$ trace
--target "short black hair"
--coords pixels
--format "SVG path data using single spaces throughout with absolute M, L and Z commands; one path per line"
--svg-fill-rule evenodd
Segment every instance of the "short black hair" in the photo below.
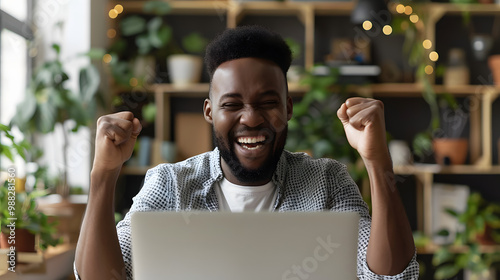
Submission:
M 280 35 L 262 26 L 253 25 L 251 26 L 243 26 L 232 29 L 227 29 L 213 40 L 206 48 L 205 61 L 210 78 L 212 80 L 214 72 L 220 64 L 231 60 L 248 57 L 265 59 L 275 63 L 282 71 L 286 80 L 286 73 L 290 66 L 292 59 L 292 54 L 290 49 L 286 43 Z

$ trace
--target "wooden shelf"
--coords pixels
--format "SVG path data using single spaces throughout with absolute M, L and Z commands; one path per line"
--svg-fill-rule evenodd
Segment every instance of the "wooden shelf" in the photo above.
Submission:
M 155 92 L 161 92 L 168 95 L 172 97 L 204 98 L 208 97 L 209 87 L 209 83 L 201 83 L 199 84 L 191 84 L 193 85 L 179 87 L 172 84 L 154 84 L 150 86 L 149 85 L 149 89 Z M 308 87 L 296 84 L 289 84 L 289 93 L 293 96 L 302 96 L 308 89 Z
M 402 166 L 394 167 L 394 172 L 399 175 L 412 175 L 425 173 L 438 174 L 465 174 L 500 175 L 500 166 L 486 166 L 462 165 L 458 165 L 444 166 L 436 164 L 414 164 L 416 165 Z
M 215 14 L 217 15 L 224 14 L 230 9 L 235 9 L 246 12 L 258 12 L 259 14 L 272 13 L 272 15 L 288 14 L 305 9 L 311 9 L 315 11 L 319 14 L 342 14 L 349 15 L 354 7 L 354 2 L 313 2 L 291 1 L 277 2 L 279 1 L 254 1 L 250 2 L 234 1 L 198 1 L 167 1 L 170 5 L 172 9 L 170 14 L 181 14 L 185 13 L 194 14 Z M 111 1 L 110 7 L 119 4 L 123 5 L 125 13 L 143 13 L 144 1 Z
M 443 246 L 435 244 L 430 243 L 432 244 L 429 244 L 424 247 L 417 247 L 417 253 L 420 254 L 433 254 L 437 251 Z M 479 251 L 483 253 L 491 253 L 500 252 L 500 245 L 480 245 L 479 247 Z M 470 247 L 466 246 L 452 246 L 450 249 L 451 252 L 456 253 L 464 253 L 468 251 Z
M 385 97 L 422 97 L 422 92 L 424 88 L 422 84 L 414 83 L 386 83 L 384 84 L 373 84 L 362 86 L 357 86 L 357 85 L 348 87 L 348 91 L 356 93 L 362 96 Z M 497 95 L 500 91 L 500 88 L 492 85 L 471 85 L 452 87 L 448 87 L 441 85 L 435 85 L 433 87 L 436 93 L 439 94 L 449 93 L 455 96 L 462 96 L 481 95 L 490 92 L 495 92 Z

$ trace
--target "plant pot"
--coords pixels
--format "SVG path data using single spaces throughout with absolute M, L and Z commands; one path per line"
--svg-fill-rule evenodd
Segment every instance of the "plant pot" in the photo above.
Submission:
M 464 269 L 464 280 L 491 280 L 498 279 L 494 276 L 496 276 L 496 272 L 495 268 L 491 268 L 480 275 L 479 275 L 472 273 L 472 271 L 468 269 Z
M 176 86 L 183 87 L 193 84 L 199 83 L 201 79 L 202 67 L 203 64 L 202 57 L 193 55 L 188 55 L 181 54 L 177 55 L 172 55 L 168 57 L 167 62 L 170 80 L 172 84 Z
M 445 164 L 458 165 L 464 164 L 466 160 L 468 151 L 468 139 L 461 138 L 457 139 L 453 138 L 437 138 L 433 140 L 433 146 L 436 162 L 441 165 Z M 449 162 L 445 159 L 448 158 Z
M 9 244 L 9 241 L 10 232 L 5 233 L 2 231 L 0 235 L 0 248 L 7 249 L 13 246 L 15 247 L 17 252 L 36 252 L 35 247 L 35 235 L 26 229 L 15 229 L 15 239 L 10 239 L 11 240 L 15 240 L 15 243 Z
M 488 64 L 493 76 L 493 81 L 495 85 L 500 86 L 500 55 L 493 55 L 488 58 Z

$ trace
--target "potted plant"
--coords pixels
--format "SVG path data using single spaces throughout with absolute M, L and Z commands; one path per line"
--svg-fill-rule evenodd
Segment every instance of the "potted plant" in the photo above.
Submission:
M 301 80 L 301 84 L 309 86 L 309 90 L 306 92 L 301 101 L 294 104 L 294 115 L 287 125 L 289 129 L 286 148 L 291 151 L 306 151 L 312 156 L 317 158 L 324 157 L 334 158 L 346 164 L 351 175 L 356 182 L 364 177 L 366 173 L 362 164 L 360 164 L 360 158 L 356 151 L 350 146 L 345 136 L 343 126 L 336 113 L 338 109 L 346 99 L 346 95 L 341 93 L 335 92 L 333 88 L 338 79 L 339 74 L 337 69 L 333 69 L 327 66 L 317 65 L 310 71 L 306 71 L 304 78 Z
M 301 55 L 302 51 L 301 45 L 295 40 L 290 37 L 288 37 L 284 39 L 291 51 L 292 55 L 292 64 L 289 69 L 287 73 L 287 79 L 290 84 L 298 84 L 300 81 L 302 77 L 304 71 L 302 66 L 294 64 L 293 65 L 293 61 L 296 59 Z
M 147 1 L 143 7 L 144 13 L 152 14 L 155 16 L 148 18 L 136 15 L 126 16 L 119 24 L 121 33 L 121 37 L 112 44 L 108 51 L 112 58 L 110 62 L 110 68 L 112 76 L 117 84 L 123 86 L 138 86 L 150 83 L 155 79 L 156 73 L 156 59 L 166 57 L 167 47 L 171 40 L 172 34 L 172 30 L 170 26 L 165 23 L 164 16 L 171 10 L 170 6 L 167 2 L 159 1 Z
M 188 53 L 179 53 L 170 55 L 167 59 L 168 70 L 171 83 L 177 86 L 186 86 L 192 84 L 200 83 L 203 63 L 202 53 L 209 41 L 198 33 L 193 32 L 183 38 L 182 43 L 183 49 Z
M 15 247 L 17 252 L 36 252 L 35 235 L 39 235 L 39 248 L 43 250 L 50 246 L 55 246 L 60 243 L 59 239 L 54 238 L 55 228 L 55 223 L 48 222 L 48 216 L 37 210 L 35 198 L 46 195 L 47 191 L 35 191 L 27 192 L 16 186 L 22 179 L 16 178 L 15 169 L 10 168 L 6 170 L 7 176 L 0 189 L 0 247 L 5 249 Z M 30 149 L 29 143 L 24 140 L 18 144 L 11 134 L 8 126 L 0 124 L 0 130 L 6 137 L 10 141 L 10 145 L 0 144 L 0 155 L 6 156 L 9 160 L 14 161 L 14 155 L 17 153 L 25 160 L 25 152 Z M 15 236 L 14 242 L 8 237 Z
M 494 272 L 490 269 L 499 265 L 500 259 L 500 252 L 488 252 L 482 251 L 481 246 L 497 244 L 500 240 L 500 205 L 488 202 L 478 193 L 473 193 L 468 197 L 466 210 L 462 213 L 458 213 L 452 209 L 445 209 L 446 213 L 456 218 L 460 227 L 456 234 L 453 244 L 449 244 L 440 248 L 433 256 L 433 265 L 437 267 L 434 275 L 436 279 L 448 279 L 458 274 L 461 270 L 465 270 L 466 274 L 470 276 L 470 279 L 495 279 Z M 446 230 L 442 230 L 437 234 L 446 236 L 450 233 Z
M 67 182 L 67 161 L 68 139 L 70 131 L 75 132 L 82 126 L 89 125 L 96 109 L 96 97 L 100 81 L 100 77 L 98 72 L 95 67 L 90 64 L 85 67 L 80 69 L 79 78 L 79 88 L 78 92 L 71 91 L 67 85 L 68 77 L 60 57 L 60 47 L 56 43 L 51 46 L 56 53 L 56 57 L 52 60 L 45 62 L 36 69 L 30 80 L 24 99 L 17 107 L 16 113 L 10 124 L 17 126 L 25 135 L 27 139 L 34 141 L 35 134 L 44 134 L 53 132 L 56 127 L 62 127 L 62 136 L 63 165 L 61 173 L 62 182 L 58 187 L 57 192 L 65 198 L 69 193 L 69 188 Z M 64 125 L 67 120 L 74 120 L 74 126 L 70 129 Z M 35 158 L 29 158 L 32 162 Z

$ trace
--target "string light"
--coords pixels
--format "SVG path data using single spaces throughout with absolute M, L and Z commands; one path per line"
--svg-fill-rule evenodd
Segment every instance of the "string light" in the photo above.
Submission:
M 429 65 L 427 65 L 424 70 L 427 75 L 431 75 L 432 74 L 434 70 L 433 66 Z
M 111 39 L 115 37 L 116 35 L 116 30 L 112 28 L 111 28 L 107 30 L 107 37 Z
M 403 4 L 399 4 L 396 6 L 396 10 L 399 14 L 403 14 L 405 11 L 405 6 Z
M 373 26 L 371 22 L 372 21 L 367 20 L 365 22 L 364 20 L 362 27 L 363 25 L 363 29 L 368 30 L 370 30 Z
M 414 14 L 413 13 L 410 17 L 410 21 L 413 23 L 417 23 L 419 20 L 419 19 L 418 15 Z
M 111 19 L 115 19 L 118 15 L 118 11 L 114 9 L 111 9 L 108 14 Z
M 422 44 L 424 45 L 422 46 L 426 49 L 431 49 L 432 47 L 432 41 L 428 39 L 425 39 Z
M 406 6 L 404 12 L 406 15 L 411 15 L 413 12 L 413 10 L 411 6 Z
M 382 28 L 384 29 L 382 30 L 385 35 L 389 35 L 392 34 L 392 27 L 390 25 L 386 25 Z
M 439 56 L 437 52 L 433 51 L 429 54 L 429 56 L 430 60 L 435 62 L 436 61 L 438 60 Z
M 112 56 L 110 54 L 106 54 L 102 57 L 104 58 L 102 59 L 104 63 L 110 63 L 112 59 Z
M 114 10 L 116 10 L 118 14 L 121 14 L 123 11 L 123 6 L 119 4 L 117 4 L 116 6 L 115 4 Z
M 138 81 L 137 78 L 133 77 L 129 80 L 129 82 L 130 86 L 135 87 L 138 85 Z

